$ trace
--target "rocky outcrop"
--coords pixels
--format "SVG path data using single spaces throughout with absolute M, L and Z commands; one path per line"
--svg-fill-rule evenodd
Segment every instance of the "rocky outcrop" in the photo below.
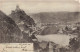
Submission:
M 12 11 L 12 12 L 9 16 L 14 20 L 21 30 L 22 31 L 26 31 L 30 29 L 27 27 L 31 27 L 35 25 L 35 23 L 33 19 L 29 16 L 21 9 L 20 9 L 18 5 L 16 8 L 16 10 Z
M 32 27 L 35 27 L 35 23 L 33 19 L 24 12 L 26 11 L 23 11 L 23 10 L 18 7 L 20 6 L 16 6 L 16 9 L 10 13 L 12 14 L 8 15 L 13 19 L 18 26 L 21 31 L 23 35 L 24 42 L 28 41 L 31 42 L 32 42 L 31 38 L 29 36 L 33 30 Z
M 13 43 L 18 42 L 20 42 L 20 39 L 24 38 L 23 37 L 23 36 L 20 30 L 14 21 L 6 15 L 1 11 L 0 12 L 0 43 L 10 43 L 15 42 Z

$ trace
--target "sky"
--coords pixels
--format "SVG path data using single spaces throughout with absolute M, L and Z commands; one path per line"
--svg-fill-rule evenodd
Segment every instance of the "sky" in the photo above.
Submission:
M 16 5 L 20 5 L 18 6 L 22 9 L 27 13 L 33 13 L 46 12 L 53 12 L 66 11 L 71 12 L 80 11 L 79 9 L 80 7 L 79 1 L 80 2 L 79 0 L 43 0 L 45 1 L 41 0 L 0 0 L 0 11 L 1 9 L 4 13 L 9 14 L 10 14 L 12 10 L 15 10 L 16 6 Z

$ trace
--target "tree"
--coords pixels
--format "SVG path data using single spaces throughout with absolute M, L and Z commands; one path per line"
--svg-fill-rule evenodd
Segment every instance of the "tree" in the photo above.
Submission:
M 77 38 L 73 38 L 69 40 L 71 41 L 69 43 L 71 50 L 74 50 L 72 51 L 76 52 L 79 47 L 79 42 Z

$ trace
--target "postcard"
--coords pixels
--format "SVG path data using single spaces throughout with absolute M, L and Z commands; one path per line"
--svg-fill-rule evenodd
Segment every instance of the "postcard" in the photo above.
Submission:
M 0 0 L 0 52 L 80 52 L 80 0 Z

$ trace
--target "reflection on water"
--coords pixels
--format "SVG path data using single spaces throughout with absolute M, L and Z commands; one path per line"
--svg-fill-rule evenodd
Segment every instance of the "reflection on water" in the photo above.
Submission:
M 63 34 L 65 35 L 61 34 L 50 34 L 48 35 L 38 35 L 36 36 L 39 42 L 44 41 L 51 41 L 62 46 L 70 45 L 69 44 L 69 39 L 74 37 L 78 37 L 74 35 L 67 35 Z

